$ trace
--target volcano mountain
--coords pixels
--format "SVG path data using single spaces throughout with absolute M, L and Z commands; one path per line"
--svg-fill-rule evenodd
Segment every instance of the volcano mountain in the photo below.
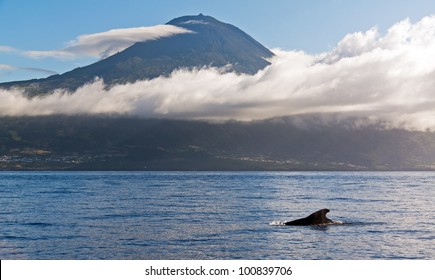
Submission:
M 60 75 L 54 75 L 47 78 L 4 83 L 0 84 L 1 88 L 9 89 L 15 87 L 22 88 L 30 96 L 48 94 L 57 89 L 65 89 L 72 92 L 84 84 L 94 81 L 97 77 L 103 79 L 106 85 L 123 84 L 140 80 L 152 79 L 163 75 L 168 76 L 176 69 L 189 69 L 207 67 L 213 67 L 222 68 L 226 71 L 233 71 L 237 73 L 254 74 L 270 64 L 267 59 L 273 56 L 272 52 L 241 30 L 233 25 L 221 22 L 212 17 L 201 14 L 197 16 L 184 16 L 171 20 L 166 24 L 188 29 L 190 32 L 143 42 L 137 42 L 124 50 L 90 65 L 78 68 Z

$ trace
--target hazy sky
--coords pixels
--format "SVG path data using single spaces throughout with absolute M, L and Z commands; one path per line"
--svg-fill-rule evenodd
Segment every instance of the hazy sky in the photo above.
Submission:
M 113 29 L 143 27 L 163 24 L 176 17 L 202 13 L 237 26 L 269 48 L 280 48 L 284 50 L 302 50 L 308 53 L 318 53 L 332 50 L 341 39 L 347 34 L 360 31 L 364 32 L 373 27 L 378 27 L 380 33 L 386 32 L 389 27 L 407 17 L 413 22 L 435 13 L 435 1 L 416 0 L 412 1 L 396 0 L 314 0 L 310 1 L 278 0 L 269 1 L 259 0 L 221 0 L 217 1 L 197 0 L 160 0 L 156 1 L 142 0 L 81 0 L 67 1 L 53 0 L 0 0 L 0 82 L 45 77 L 54 73 L 61 73 L 97 61 L 98 57 L 86 55 L 67 58 L 63 57 L 41 57 L 25 55 L 32 51 L 46 51 L 62 49 L 81 35 L 99 33 Z

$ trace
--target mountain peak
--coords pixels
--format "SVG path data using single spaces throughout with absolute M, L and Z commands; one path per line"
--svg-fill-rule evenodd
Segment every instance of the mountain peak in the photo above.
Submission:
M 168 25 L 183 26 L 193 24 L 201 24 L 218 23 L 223 23 L 210 16 L 203 15 L 201 12 L 199 15 L 189 15 L 183 16 L 173 19 L 166 24 L 170 24 Z
M 114 55 L 87 66 L 75 69 L 66 73 L 49 77 L 45 79 L 0 84 L 0 87 L 21 87 L 30 95 L 47 94 L 57 89 L 62 88 L 73 91 L 84 84 L 91 82 L 97 77 L 102 78 L 107 85 L 121 84 L 141 80 L 146 80 L 169 75 L 176 69 L 189 69 L 207 67 L 223 67 L 227 70 L 242 74 L 254 74 L 270 64 L 265 58 L 273 57 L 273 53 L 240 29 L 230 24 L 221 22 L 213 17 L 201 14 L 190 16 L 183 16 L 171 20 L 167 24 L 184 28 L 193 32 L 185 33 L 143 42 L 138 42 L 124 50 Z

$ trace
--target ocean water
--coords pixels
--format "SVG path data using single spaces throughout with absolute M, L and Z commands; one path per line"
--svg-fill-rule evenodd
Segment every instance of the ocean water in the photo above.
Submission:
M 0 259 L 310 259 L 435 259 L 435 172 L 1 172 L 0 177 Z M 285 221 L 304 217 L 321 208 L 329 208 L 328 218 L 344 223 L 340 225 L 291 227 L 278 225 Z

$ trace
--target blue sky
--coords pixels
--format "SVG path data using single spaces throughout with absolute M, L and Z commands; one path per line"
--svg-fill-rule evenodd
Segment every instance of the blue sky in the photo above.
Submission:
M 197 0 L 186 0 L 182 1 L 168 0 L 151 1 L 143 0 L 78 0 L 70 1 L 48 0 L 35 1 L 29 0 L 0 0 L 0 82 L 45 77 L 54 72 L 60 73 L 97 61 L 96 57 L 77 57 L 73 59 L 45 58 L 32 58 L 22 55 L 23 51 L 62 49 L 67 43 L 81 35 L 102 32 L 117 28 L 128 28 L 163 24 L 178 16 L 203 13 L 237 26 L 252 36 L 267 47 L 288 50 L 302 50 L 308 53 L 318 53 L 330 50 L 347 34 L 359 31 L 366 31 L 375 26 L 382 32 L 386 32 L 388 28 L 401 20 L 409 17 L 412 23 L 435 13 L 435 1 L 370 0 L 360 1 L 330 0 L 296 1 L 286 0 L 265 1 L 257 0 L 244 1 L 224 0 L 217 1 Z

